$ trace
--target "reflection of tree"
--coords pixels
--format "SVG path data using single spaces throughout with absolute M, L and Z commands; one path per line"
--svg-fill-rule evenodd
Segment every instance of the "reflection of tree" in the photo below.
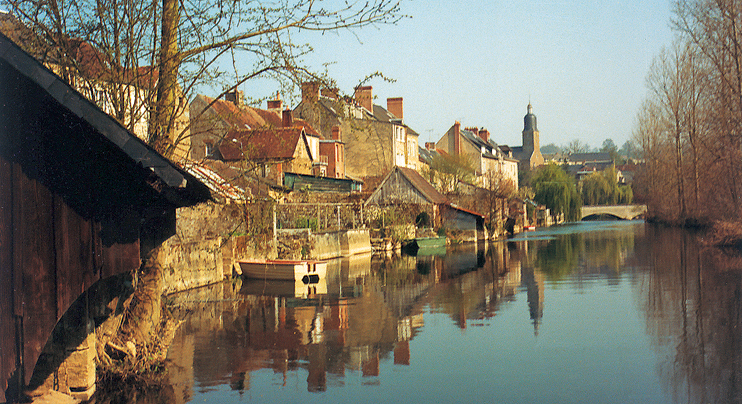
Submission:
M 605 273 L 609 275 L 618 273 L 625 267 L 625 263 L 630 253 L 634 248 L 634 228 L 626 228 L 621 232 L 610 228 L 604 231 L 585 232 L 568 234 L 549 241 L 536 243 L 536 266 L 544 272 L 550 280 L 561 280 L 570 275 L 577 273 Z
M 719 265 L 718 251 L 701 251 L 696 241 L 688 232 L 664 229 L 653 232 L 647 236 L 653 242 L 637 244 L 637 248 L 642 254 L 641 261 L 652 267 L 641 285 L 640 294 L 641 304 L 646 312 L 648 333 L 652 336 L 658 349 L 673 352 L 673 360 L 661 366 L 660 374 L 676 399 L 696 403 L 739 402 L 742 391 L 742 333 L 742 272 L 738 265 L 727 267 Z
M 560 280 L 571 274 L 578 266 L 581 247 L 583 236 L 580 234 L 569 234 L 544 243 L 540 243 L 536 255 L 536 266 L 551 280 Z

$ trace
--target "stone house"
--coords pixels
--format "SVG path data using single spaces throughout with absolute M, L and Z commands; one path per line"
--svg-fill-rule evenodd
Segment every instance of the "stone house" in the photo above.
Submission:
M 324 137 L 311 126 L 307 121 L 294 118 L 290 110 L 284 109 L 281 99 L 269 100 L 267 110 L 246 106 L 243 101 L 242 91 L 235 91 L 226 95 L 224 100 L 215 99 L 202 95 L 197 95 L 190 105 L 192 121 L 191 158 L 197 161 L 221 160 L 229 163 L 233 168 L 248 169 L 277 186 L 283 186 L 283 173 L 290 173 L 345 180 L 345 145 L 341 138 L 340 128 L 332 128 L 329 137 Z M 255 164 L 251 167 L 243 167 L 246 158 Z
M 518 161 L 506 152 L 491 139 L 489 131 L 485 129 L 469 128 L 462 128 L 460 123 L 456 122 L 441 138 L 437 143 L 425 145 L 430 149 L 439 149 L 452 156 L 465 155 L 473 165 L 478 185 L 488 189 L 493 180 L 503 180 L 512 182 L 514 190 L 518 188 Z
M 372 86 L 363 86 L 356 88 L 353 99 L 339 97 L 336 90 L 320 90 L 320 84 L 316 82 L 308 82 L 302 84 L 302 102 L 292 111 L 295 117 L 306 120 L 326 138 L 331 140 L 334 128 L 340 128 L 345 149 L 345 169 L 348 176 L 365 180 L 371 187 L 385 176 L 394 166 L 417 169 L 418 161 L 418 134 L 403 123 L 403 98 L 388 98 L 386 108 L 373 103 Z
M 438 191 L 416 171 L 409 168 L 395 166 L 366 201 L 365 206 L 374 205 L 409 205 L 418 207 L 409 211 L 410 214 L 418 214 L 425 211 L 429 217 L 433 228 L 443 227 L 448 231 L 456 234 L 456 237 L 464 241 L 474 241 L 487 238 L 487 234 L 484 224 L 484 216 L 476 212 L 461 207 L 451 203 L 451 201 Z

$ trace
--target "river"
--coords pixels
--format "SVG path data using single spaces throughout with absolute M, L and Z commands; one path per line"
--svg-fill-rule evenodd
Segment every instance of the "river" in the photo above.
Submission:
M 238 280 L 171 296 L 170 301 L 182 323 L 169 350 L 165 388 L 142 392 L 127 398 L 98 395 L 96 403 L 131 401 L 152 403 L 333 402 L 376 403 L 382 402 L 621 403 L 724 403 L 741 401 L 742 367 L 742 256 L 698 245 L 698 237 L 686 231 L 657 227 L 637 221 L 579 223 L 524 233 L 508 241 L 434 251 L 417 257 L 377 258 L 358 256 L 331 262 L 327 278 L 316 285 Z

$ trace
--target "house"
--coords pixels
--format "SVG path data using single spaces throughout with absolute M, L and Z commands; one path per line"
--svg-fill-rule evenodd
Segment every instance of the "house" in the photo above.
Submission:
M 289 127 L 287 128 L 269 128 L 246 130 L 232 130 L 227 133 L 214 152 L 213 157 L 228 163 L 233 167 L 260 178 L 266 179 L 270 184 L 283 185 L 283 172 L 308 175 L 312 174 L 315 160 L 319 157 L 313 154 L 307 134 L 302 127 Z
M 190 107 L 193 119 L 192 128 L 191 158 L 198 161 L 226 161 L 232 168 L 264 180 L 273 186 L 284 186 L 285 173 L 339 180 L 343 185 L 347 180 L 345 173 L 345 145 L 341 137 L 340 128 L 332 128 L 330 137 L 325 138 L 306 121 L 294 118 L 290 110 L 284 109 L 282 101 L 278 98 L 268 101 L 268 109 L 262 109 L 245 106 L 242 91 L 233 91 L 225 96 L 224 100 L 211 98 L 203 95 L 196 96 Z M 335 186 L 321 187 L 317 189 L 331 189 Z
M 372 86 L 363 86 L 356 88 L 353 99 L 339 97 L 337 90 L 324 89 L 320 92 L 320 84 L 316 82 L 307 82 L 302 84 L 302 102 L 292 111 L 295 117 L 306 120 L 327 139 L 332 139 L 333 128 L 339 127 L 345 147 L 345 169 L 348 176 L 365 180 L 371 187 L 380 180 L 395 166 L 417 169 L 418 159 L 418 134 L 403 123 L 403 98 L 388 98 L 386 108 L 373 103 Z
M 57 322 L 79 296 L 99 280 L 138 269 L 144 255 L 175 233 L 176 208 L 210 200 L 210 193 L 206 186 L 162 156 L 63 80 L 3 35 L 0 35 L 0 159 L 0 325 L 0 396 L 13 402 L 20 390 L 28 386 L 41 352 Z M 45 380 L 57 380 L 56 389 L 85 394 L 95 388 L 95 347 L 91 356 L 67 377 L 46 374 L 36 375 Z M 85 320 L 71 323 L 84 331 L 92 320 L 84 313 Z
M 537 127 L 537 119 L 533 112 L 533 108 L 529 101 L 527 108 L 527 113 L 524 117 L 524 128 L 522 132 L 522 146 L 512 147 L 512 157 L 519 161 L 519 172 L 526 172 L 534 168 L 544 164 L 544 158 L 541 153 L 540 148 L 540 133 Z
M 487 238 L 487 234 L 484 226 L 484 216 L 473 211 L 462 208 L 453 204 L 442 194 L 438 191 L 416 171 L 406 167 L 397 167 L 393 168 L 367 200 L 364 205 L 409 205 L 418 207 L 407 213 L 416 214 L 427 213 L 433 227 L 439 228 L 443 227 L 450 231 L 457 233 L 457 237 L 467 241 L 474 241 Z
M 456 122 L 441 138 L 435 145 L 435 149 L 439 149 L 453 156 L 464 156 L 473 166 L 479 185 L 485 188 L 493 186 L 495 181 L 509 181 L 513 183 L 514 189 L 518 189 L 518 160 L 513 159 L 511 155 L 505 151 L 490 138 L 490 133 L 486 129 L 468 128 L 462 129 L 460 122 Z

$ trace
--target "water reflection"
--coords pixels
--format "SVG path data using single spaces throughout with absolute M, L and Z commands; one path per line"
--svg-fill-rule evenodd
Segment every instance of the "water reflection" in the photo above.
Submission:
M 738 251 L 725 251 L 701 247 L 696 237 L 685 231 L 666 229 L 648 228 L 647 238 L 654 241 L 636 247 L 641 262 L 652 265 L 652 270 L 647 272 L 638 289 L 639 300 L 646 315 L 647 330 L 656 345 L 672 352 L 672 360 L 662 363 L 659 369 L 660 374 L 676 401 L 699 403 L 741 402 L 742 364 L 742 318 L 740 314 L 742 306 L 742 261 Z
M 314 285 L 287 282 L 234 281 L 173 296 L 176 312 L 183 322 L 170 349 L 169 382 L 177 403 L 223 394 L 225 389 L 241 397 L 272 390 L 295 391 L 283 400 L 302 400 L 298 391 L 311 394 L 344 390 L 360 380 L 349 397 L 363 387 L 393 385 L 392 379 L 406 377 L 402 369 L 410 369 L 414 382 L 398 382 L 407 391 L 443 388 L 423 379 L 431 350 L 449 343 L 442 317 L 462 333 L 457 346 L 447 346 L 446 360 L 454 362 L 466 344 L 475 343 L 476 355 L 528 358 L 523 365 L 503 367 L 496 380 L 474 387 L 472 394 L 501 393 L 508 386 L 516 394 L 525 374 L 530 374 L 532 386 L 506 402 L 527 402 L 541 398 L 551 402 L 621 402 L 624 397 L 607 391 L 635 392 L 638 402 L 740 402 L 739 386 L 742 369 L 740 353 L 742 257 L 700 247 L 694 234 L 633 223 L 610 222 L 566 226 L 523 235 L 509 242 L 466 246 L 415 256 L 372 258 L 369 254 L 331 262 L 327 278 Z M 569 357 L 588 368 L 601 368 L 607 360 L 621 365 L 603 386 L 590 371 L 568 381 L 572 384 L 555 383 L 565 347 L 558 330 L 566 334 L 578 357 Z M 471 364 L 454 370 L 475 379 L 493 371 L 486 366 Z M 594 342 L 583 335 L 596 328 L 614 337 Z M 523 344 L 522 324 L 539 344 Z M 379 400 L 379 390 L 367 390 L 367 401 Z M 555 397 L 554 390 L 572 388 L 572 393 Z M 645 384 L 646 392 L 629 380 L 639 380 Z M 588 354 L 593 345 L 602 355 Z M 629 331 L 632 317 L 639 326 Z M 475 339 L 483 329 L 483 342 Z M 422 337 L 427 345 L 416 343 Z

